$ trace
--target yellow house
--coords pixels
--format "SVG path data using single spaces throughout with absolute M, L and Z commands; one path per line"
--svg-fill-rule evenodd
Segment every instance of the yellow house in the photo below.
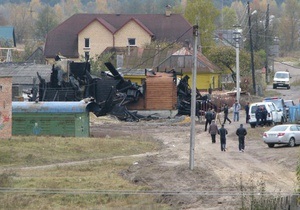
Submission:
M 128 79 L 138 84 L 142 84 L 145 78 L 146 72 L 144 71 L 161 72 L 168 72 L 174 70 L 177 74 L 179 78 L 187 75 L 192 79 L 193 61 L 193 56 L 192 51 L 185 47 L 183 47 L 180 49 L 174 47 L 173 49 L 168 48 L 167 50 L 158 51 L 157 49 L 143 48 L 135 48 L 131 49 L 130 53 L 126 52 L 126 48 L 119 48 L 114 51 L 117 55 L 121 55 L 122 62 L 116 61 L 114 62 L 118 63 L 122 63 L 122 65 L 117 65 L 119 71 L 125 79 Z M 202 91 L 206 91 L 210 88 L 214 90 L 215 89 L 221 89 L 221 70 L 216 66 L 209 61 L 204 55 L 199 52 L 197 61 L 197 83 L 196 87 Z M 191 81 L 193 80 L 189 79 L 189 85 L 192 86 Z
M 197 67 L 196 88 L 199 90 L 205 91 L 210 88 L 215 89 L 221 89 L 221 72 L 220 68 L 215 65 L 208 60 L 202 53 L 198 52 L 197 59 Z M 163 69 L 172 68 L 176 70 L 181 72 L 183 76 L 187 75 L 192 78 L 192 73 L 194 67 L 193 60 L 193 54 L 189 49 L 184 47 L 174 53 L 168 58 L 163 62 L 158 65 L 158 69 Z M 192 88 L 192 79 L 189 79 L 189 84 Z
M 56 55 L 59 54 L 69 59 L 76 61 L 82 60 L 89 55 L 90 58 L 99 56 L 106 48 L 128 47 L 129 52 L 131 48 L 138 47 L 144 47 L 154 41 L 186 43 L 187 41 L 191 43 L 193 39 L 192 26 L 182 15 L 167 13 L 165 14 L 76 14 L 71 17 L 52 30 L 47 35 L 44 51 L 44 55 L 48 63 L 52 63 L 54 60 Z

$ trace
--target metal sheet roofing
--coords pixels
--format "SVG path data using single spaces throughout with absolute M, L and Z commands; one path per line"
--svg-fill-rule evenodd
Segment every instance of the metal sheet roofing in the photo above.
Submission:
M 86 108 L 87 104 L 81 101 L 79 102 L 37 102 L 39 103 L 33 102 L 12 102 L 12 112 L 15 113 L 82 113 L 86 112 Z
M 13 85 L 32 85 L 33 83 L 33 78 L 36 78 L 36 84 L 40 84 L 37 75 L 38 71 L 40 75 L 44 80 L 45 78 L 46 82 L 50 81 L 50 77 L 52 70 L 52 66 L 50 65 L 31 64 L 25 63 L 19 64 L 21 63 L 0 63 L 0 76 L 11 76 L 13 79 Z

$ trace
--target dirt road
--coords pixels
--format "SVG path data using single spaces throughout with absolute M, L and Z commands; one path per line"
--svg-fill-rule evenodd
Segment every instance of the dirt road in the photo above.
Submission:
M 190 171 L 190 120 L 169 119 L 140 122 L 101 123 L 94 127 L 94 135 L 98 136 L 105 135 L 131 135 L 136 137 L 148 135 L 163 144 L 163 148 L 156 154 L 145 157 L 122 173 L 125 178 L 137 184 L 149 185 L 153 191 L 159 194 L 161 201 L 183 209 L 237 209 L 241 204 L 241 190 L 248 195 L 253 193 L 258 196 L 262 192 L 278 195 L 289 195 L 294 193 L 297 183 L 295 171 L 300 151 L 298 146 L 292 148 L 285 146 L 278 146 L 270 149 L 261 139 L 262 133 L 270 128 L 251 128 L 245 121 L 245 113 L 242 109 L 240 121 L 225 125 L 229 133 L 227 137 L 227 152 L 221 152 L 219 138 L 216 144 L 212 144 L 210 136 L 204 129 L 204 122 L 196 122 L 196 128 L 194 158 L 194 169 Z M 235 132 L 242 122 L 248 131 L 246 139 L 246 149 L 244 153 L 240 153 L 238 149 L 238 140 Z M 293 87 L 289 90 L 283 89 L 276 89 L 283 98 L 297 100 L 299 95 L 300 87 Z M 291 67 L 290 71 L 293 79 L 297 78 L 298 70 Z M 280 69 L 286 69 L 287 67 L 279 63 L 275 68 Z M 273 89 L 270 84 L 267 89 Z M 232 119 L 232 113 L 228 116 Z
M 128 170 L 123 172 L 123 176 L 128 179 L 137 184 L 145 184 L 151 187 L 155 191 L 163 192 L 160 197 L 163 201 L 184 209 L 236 209 L 240 204 L 241 185 L 245 186 L 247 193 L 253 192 L 258 193 L 262 192 L 260 187 L 265 187 L 265 192 L 286 195 L 292 194 L 296 186 L 296 177 L 295 173 L 297 160 L 299 153 L 299 146 L 292 148 L 284 146 L 279 146 L 271 149 L 266 146 L 260 138 L 254 138 L 255 133 L 263 134 L 263 130 L 269 128 L 250 128 L 249 125 L 245 125 L 249 133 L 246 139 L 246 152 L 240 153 L 238 149 L 238 141 L 235 132 L 241 123 L 245 123 L 245 114 L 241 110 L 241 115 L 240 122 L 234 122 L 225 125 L 229 133 L 227 137 L 227 152 L 221 152 L 219 138 L 216 144 L 212 144 L 210 136 L 207 132 L 204 132 L 204 125 L 201 121 L 196 123 L 196 127 L 194 165 L 194 169 L 190 170 L 189 166 L 190 160 L 190 123 L 183 121 L 173 119 L 158 121 L 137 122 L 131 123 L 121 122 L 117 125 L 108 123 L 100 125 L 101 131 L 107 135 L 131 135 L 135 136 L 148 135 L 163 143 L 163 147 L 158 154 L 148 156 L 132 166 Z M 249 190 L 252 185 L 253 191 Z M 232 112 L 229 117 L 232 118 Z

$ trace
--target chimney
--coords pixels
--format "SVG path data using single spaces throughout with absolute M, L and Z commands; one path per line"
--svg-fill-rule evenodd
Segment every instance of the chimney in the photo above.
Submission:
M 165 14 L 168 18 L 169 17 L 171 16 L 171 5 L 166 5 L 166 9 Z

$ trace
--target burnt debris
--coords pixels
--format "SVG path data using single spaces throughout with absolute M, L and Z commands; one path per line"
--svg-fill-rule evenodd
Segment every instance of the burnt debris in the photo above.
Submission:
M 178 103 L 178 115 L 190 115 L 191 113 L 191 93 L 192 91 L 188 83 L 189 77 L 189 76 L 185 75 L 180 81 L 177 87 Z M 210 94 L 209 94 L 202 96 L 200 92 L 196 88 L 196 115 L 199 117 L 205 113 L 209 108 L 217 110 L 217 108 L 210 100 Z
M 37 73 L 39 80 L 39 84 L 38 89 L 35 84 L 31 91 L 32 95 L 29 101 L 73 101 L 88 100 L 87 111 L 92 112 L 97 116 L 103 116 L 109 114 L 116 116 L 119 119 L 125 121 L 137 121 L 141 119 L 149 120 L 150 119 L 157 119 L 157 116 L 153 115 L 145 116 L 140 115 L 135 111 L 129 111 L 126 106 L 138 103 L 140 99 L 145 100 L 144 96 L 144 92 L 147 87 L 147 82 L 141 86 L 128 80 L 125 80 L 122 76 L 111 63 L 104 63 L 110 73 L 102 72 L 100 77 L 93 76 L 90 72 L 90 62 L 76 62 L 67 60 L 63 60 L 58 58 L 52 68 L 50 82 L 48 82 Z M 188 81 L 189 77 L 186 76 L 182 78 L 177 86 L 177 101 L 178 115 L 190 115 L 191 101 L 191 89 L 189 88 Z M 202 96 L 197 90 L 197 101 L 196 112 L 198 116 L 204 111 L 213 106 L 213 105 L 209 100 L 209 95 Z M 173 74 L 173 81 L 176 89 L 177 74 L 173 69 L 172 72 L 166 72 Z M 146 70 L 144 75 L 147 75 Z

